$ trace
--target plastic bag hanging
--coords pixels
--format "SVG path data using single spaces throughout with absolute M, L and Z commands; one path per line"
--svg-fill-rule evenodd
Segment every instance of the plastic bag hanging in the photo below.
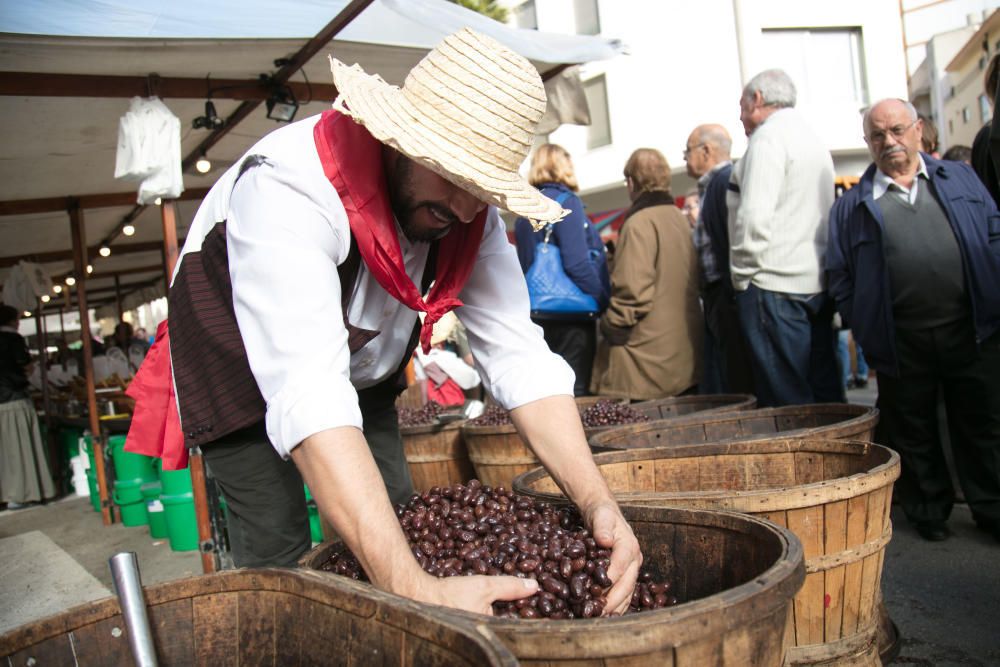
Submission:
M 141 181 L 137 201 L 141 204 L 152 203 L 157 197 L 174 198 L 183 192 L 183 180 L 181 171 L 180 122 L 158 97 L 144 98 L 136 97 L 131 100 L 129 111 L 120 119 L 115 178 Z

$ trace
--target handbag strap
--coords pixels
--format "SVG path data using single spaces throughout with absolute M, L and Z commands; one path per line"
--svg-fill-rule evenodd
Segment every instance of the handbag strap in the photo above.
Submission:
M 573 193 L 570 191 L 563 191 L 553 200 L 561 206 L 563 203 Z M 550 238 L 554 227 L 554 223 L 547 223 L 545 230 L 545 234 L 543 242 L 547 244 L 550 243 Z

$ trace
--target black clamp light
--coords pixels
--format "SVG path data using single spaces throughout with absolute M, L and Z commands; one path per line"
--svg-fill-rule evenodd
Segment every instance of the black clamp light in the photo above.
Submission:
M 216 130 L 221 128 L 225 125 L 225 120 L 219 117 L 216 112 L 214 105 L 211 100 L 207 100 L 205 104 L 205 115 L 194 118 L 192 125 L 194 129 L 207 129 Z

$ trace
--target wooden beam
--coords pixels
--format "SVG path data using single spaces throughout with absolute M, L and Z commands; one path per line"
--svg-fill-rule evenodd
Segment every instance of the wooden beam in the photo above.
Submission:
M 134 96 L 144 97 L 149 95 L 148 76 L 126 76 L 0 71 L 0 96 L 111 98 L 130 98 Z M 219 79 L 168 77 L 158 77 L 156 87 L 157 95 L 162 98 L 187 99 L 266 100 L 272 89 L 261 79 Z M 307 84 L 303 82 L 285 82 L 298 99 L 312 98 L 334 100 L 336 88 L 331 84 Z
M 61 250 L 56 251 L 0 257 L 0 268 L 12 266 L 23 260 L 39 263 L 45 263 L 69 260 L 73 259 L 73 250 Z M 128 244 L 115 244 L 113 251 L 117 255 L 159 251 L 162 247 L 162 242 L 158 241 L 140 242 Z M 87 257 L 96 257 L 98 246 L 87 249 Z M 183 245 L 183 239 L 178 242 Z
M 74 204 L 81 209 L 86 209 L 128 206 L 135 206 L 139 208 L 136 202 L 137 196 L 135 191 L 109 193 L 30 199 L 0 201 L 0 216 L 19 215 L 66 211 Z M 188 188 L 182 194 L 172 201 L 190 201 L 203 199 L 207 194 L 210 188 L 206 187 Z M 132 220 L 138 213 L 133 211 Z
M 80 316 L 80 330 L 87 397 L 88 412 L 100 502 L 100 508 L 104 525 L 112 524 L 111 504 L 108 492 L 107 477 L 104 464 L 103 437 L 97 409 L 91 338 L 85 285 L 86 281 L 86 257 L 84 253 L 86 246 L 85 228 L 82 209 L 71 207 L 69 211 L 73 244 L 73 258 L 76 271 L 80 276 L 76 282 L 77 300 Z

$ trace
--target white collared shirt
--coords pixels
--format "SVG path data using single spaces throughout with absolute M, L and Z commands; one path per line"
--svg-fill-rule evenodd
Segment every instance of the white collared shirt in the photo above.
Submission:
M 270 441 L 283 458 L 308 435 L 344 425 L 363 427 L 356 391 L 387 379 L 399 366 L 418 315 L 389 295 L 364 267 L 359 271 L 347 313 L 352 325 L 382 332 L 354 355 L 349 355 L 337 268 L 349 253 L 351 235 L 347 216 L 338 194 L 324 174 L 313 143 L 313 128 L 319 116 L 283 127 L 264 138 L 247 153 L 267 156 L 267 162 L 248 171 L 236 182 L 240 160 L 220 180 L 207 197 L 191 225 L 182 254 L 198 250 L 205 235 L 219 220 L 227 220 L 227 246 L 235 313 L 250 365 L 266 405 L 266 427 Z M 573 372 L 562 358 L 550 352 L 539 327 L 531 322 L 527 288 L 513 247 L 508 240 L 505 226 L 495 209 L 491 207 L 473 271 L 459 297 L 465 304 L 454 312 L 467 329 L 470 346 L 485 387 L 504 408 L 512 409 L 550 395 L 573 395 Z M 419 286 L 430 245 L 410 242 L 401 234 L 401 248 L 407 273 Z
M 878 167 L 873 180 L 873 199 L 877 200 L 887 193 L 891 191 L 896 193 L 907 201 L 910 205 L 914 205 L 916 201 L 921 176 L 928 178 L 926 166 L 920 154 L 918 153 L 919 166 L 913 180 L 912 185 L 908 188 L 898 183 L 885 173 Z

